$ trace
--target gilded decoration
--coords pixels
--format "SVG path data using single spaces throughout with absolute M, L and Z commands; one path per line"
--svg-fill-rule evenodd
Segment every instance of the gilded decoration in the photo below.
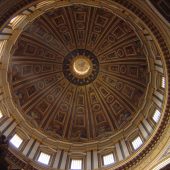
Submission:
M 11 93 L 15 100 L 15 103 L 25 118 L 35 127 L 40 129 L 50 136 L 60 140 L 86 141 L 99 139 L 105 136 L 115 135 L 121 129 L 127 127 L 134 118 L 143 104 L 144 99 L 149 81 L 149 71 L 147 58 L 143 44 L 136 31 L 131 25 L 106 9 L 81 5 L 74 5 L 50 10 L 25 27 L 12 50 L 13 51 L 9 66 L 11 73 L 8 78 L 11 89 Z M 83 64 L 84 66 L 78 67 Z
M 0 95 L 1 99 L 0 106 L 3 115 L 0 119 L 0 129 L 9 139 L 17 132 L 23 141 L 21 146 L 17 150 L 10 147 L 7 153 L 8 161 L 19 168 L 38 170 L 39 169 L 70 169 L 71 160 L 75 158 L 83 160 L 82 169 L 86 170 L 99 169 L 118 170 L 131 169 L 150 170 L 163 160 L 161 156 L 165 154 L 165 149 L 169 142 L 169 114 L 168 79 L 170 63 L 168 25 L 169 20 L 167 0 L 146 0 L 146 2 L 138 0 L 92 1 L 88 0 L 76 1 L 51 1 L 36 0 L 29 3 L 21 0 L 15 5 L 11 5 L 11 11 L 6 11 L 0 21 L 2 31 L 0 37 L 3 42 L 0 46 L 2 83 L 1 81 Z M 37 158 L 41 152 L 50 154 L 50 161 L 47 166 L 41 165 Z M 104 166 L 103 156 L 112 153 L 115 161 L 112 165 Z M 138 136 L 142 140 L 142 144 L 136 151 L 132 145 L 132 141 Z M 154 122 L 153 115 L 156 110 L 160 113 L 158 123 Z M 2 3 L 10 6 L 13 2 L 8 0 Z M 29 8 L 21 10 L 24 6 Z M 19 15 L 15 18 L 11 15 Z M 165 80 L 164 85 L 160 84 Z M 10 21 L 13 18 L 15 22 Z M 158 11 L 154 11 L 157 7 Z

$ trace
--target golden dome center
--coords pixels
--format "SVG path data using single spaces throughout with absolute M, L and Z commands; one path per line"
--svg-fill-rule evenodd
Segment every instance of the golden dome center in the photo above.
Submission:
M 77 56 L 73 63 L 73 69 L 76 74 L 81 75 L 82 75 L 82 76 L 87 74 L 90 70 L 91 64 L 90 66 L 89 60 L 82 56 L 79 56 L 78 58 Z

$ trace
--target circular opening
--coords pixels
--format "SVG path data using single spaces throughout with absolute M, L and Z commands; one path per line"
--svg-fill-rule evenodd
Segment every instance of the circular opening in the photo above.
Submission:
M 63 63 L 63 71 L 64 75 L 68 81 L 69 80 L 72 83 L 76 85 L 81 85 L 81 86 L 89 84 L 96 79 L 97 76 L 99 71 L 99 63 L 97 57 L 91 52 L 85 49 L 75 49 L 65 56 Z
M 90 68 L 90 64 L 88 60 L 89 59 L 84 58 L 80 56 L 81 57 L 77 57 L 73 63 L 73 69 L 76 74 L 84 76 L 85 75 L 89 72 Z

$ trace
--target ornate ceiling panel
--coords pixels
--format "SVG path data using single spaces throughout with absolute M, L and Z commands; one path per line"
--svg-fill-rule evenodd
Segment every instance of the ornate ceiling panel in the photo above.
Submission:
M 144 101 L 149 80 L 149 68 L 147 58 L 145 55 L 143 44 L 132 26 L 119 17 L 104 9 L 80 5 L 72 5 L 74 6 L 65 7 L 49 11 L 38 18 L 26 27 L 20 36 L 12 51 L 8 72 L 9 72 L 8 80 L 11 88 L 11 93 L 17 107 L 32 126 L 37 128 L 52 137 L 63 140 L 76 141 L 89 141 L 99 139 L 104 136 L 110 136 L 116 134 L 120 130 L 128 126 L 132 122 L 139 111 Z

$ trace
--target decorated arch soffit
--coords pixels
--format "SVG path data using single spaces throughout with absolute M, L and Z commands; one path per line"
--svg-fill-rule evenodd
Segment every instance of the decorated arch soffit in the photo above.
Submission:
M 148 156 L 152 160 L 162 148 L 159 144 L 161 137 L 162 143 L 166 144 L 168 137 L 167 133 L 168 129 L 166 125 L 169 117 L 168 92 L 168 78 L 169 52 L 163 29 L 159 27 L 161 21 L 154 19 L 154 14 L 143 10 L 147 5 L 141 2 L 142 10 L 140 7 L 140 3 L 136 4 L 132 1 L 115 0 L 114 2 L 108 1 L 84 1 L 80 2 L 74 1 L 71 3 L 67 1 L 48 1 L 44 6 L 43 3 L 36 5 L 34 11 L 28 15 L 24 16 L 20 22 L 10 25 L 13 31 L 6 43 L 1 59 L 3 68 L 1 72 L 3 92 L 2 99 L 2 111 L 8 116 L 12 116 L 20 127 L 30 136 L 36 139 L 42 143 L 55 149 L 60 148 L 65 149 L 80 150 L 84 152 L 89 148 L 97 148 L 98 151 L 104 150 L 114 145 L 123 139 L 127 141 L 138 131 L 139 124 L 145 119 L 149 120 L 151 113 L 156 106 L 161 112 L 161 119 L 157 126 L 151 123 L 154 130 L 148 139 L 144 139 L 144 144 L 137 152 L 133 152 L 123 161 L 113 165 L 116 168 L 129 168 L 143 158 Z M 162 90 L 158 84 L 162 74 L 166 79 L 166 88 Z M 139 166 L 143 169 L 147 164 L 147 162 L 143 162 Z M 159 149 L 151 150 L 157 145 L 159 145 Z M 163 95 L 162 99 L 159 93 Z M 9 110 L 4 109 L 5 106 Z

